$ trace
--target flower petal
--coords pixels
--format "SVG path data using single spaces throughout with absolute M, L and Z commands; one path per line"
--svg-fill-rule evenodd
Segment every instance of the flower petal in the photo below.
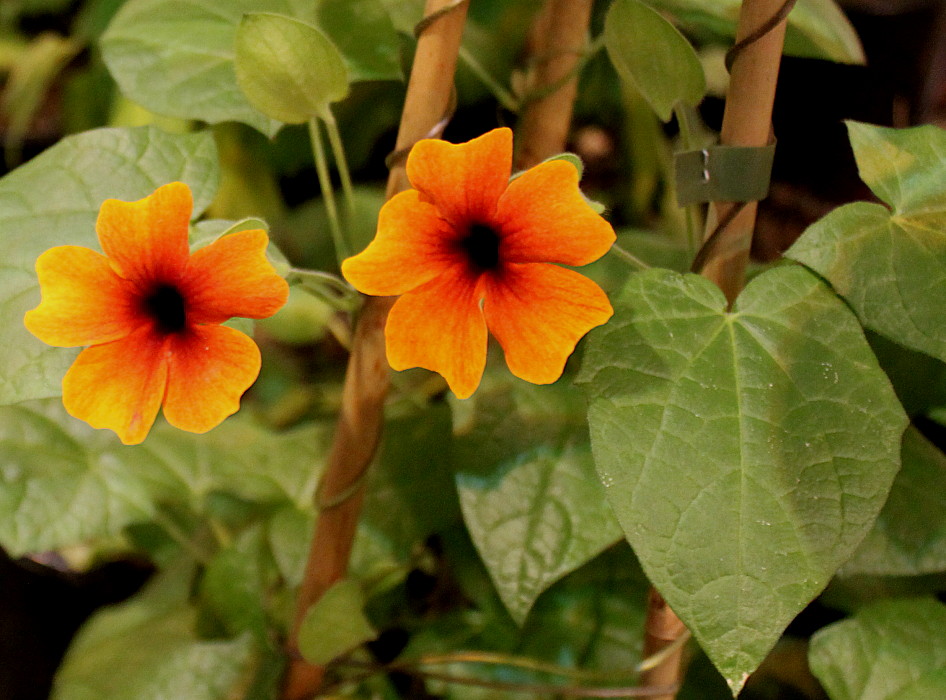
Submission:
M 164 416 L 170 424 L 180 429 L 196 433 L 203 433 L 213 428 L 239 409 L 241 396 L 257 378 L 261 365 L 260 352 L 254 341 L 243 333 L 224 326 L 208 325 L 189 328 L 187 332 L 173 337 L 169 348 L 167 392 L 164 401 Z
M 417 190 L 409 190 L 396 195 L 383 206 L 379 215 L 377 235 L 365 250 L 342 263 L 342 274 L 361 293 L 379 296 L 391 296 L 403 294 L 424 284 L 440 274 L 459 260 L 455 247 L 451 248 L 450 243 L 457 235 L 450 224 L 441 218 L 436 208 L 423 200 Z
M 578 187 L 579 173 L 573 165 L 564 161 L 549 161 L 535 166 L 512 181 L 499 201 L 496 219 L 498 228 L 502 231 L 502 258 L 508 262 L 554 262 L 569 265 L 585 265 L 603 256 L 615 241 L 615 234 L 610 224 L 593 210 L 583 197 Z
M 417 290 L 408 293 L 398 299 L 389 313 L 385 329 L 387 358 L 392 368 L 396 370 L 421 367 L 435 371 L 442 375 L 458 398 L 468 398 L 478 386 L 485 367 L 487 350 L 487 332 L 476 292 L 477 280 L 466 272 L 465 266 L 457 265 Z
M 466 143 L 454 144 L 434 139 L 421 140 L 412 148 L 406 164 L 407 174 L 412 186 L 434 205 L 445 219 L 456 225 L 465 227 L 470 223 L 488 223 L 492 221 L 498 200 L 506 188 L 511 173 L 512 153 L 512 130 L 500 127 Z
M 155 419 L 164 394 L 167 375 L 167 364 L 165 358 L 165 339 L 154 332 L 152 326 L 148 325 L 119 340 L 85 349 L 79 355 L 63 379 L 63 404 L 71 415 L 90 424 L 93 428 L 106 428 L 114 431 L 124 444 L 138 444 L 145 439 Z
M 574 271 L 548 264 L 518 264 L 508 266 L 501 275 L 486 277 L 484 313 L 488 327 L 504 349 L 507 364 L 514 375 L 535 384 L 547 384 L 555 381 L 561 376 L 565 363 L 581 337 L 591 329 L 606 322 L 614 312 L 605 293 L 592 281 Z
M 113 199 L 106 200 L 101 206 L 96 225 L 96 230 L 103 250 L 119 275 L 135 282 L 142 281 L 148 283 L 156 281 L 175 282 L 183 271 L 188 255 L 188 226 L 193 204 L 190 189 L 186 184 L 175 182 L 160 187 L 147 197 L 132 203 Z
M 235 316 L 260 319 L 271 316 L 284 305 L 288 297 L 288 285 L 267 260 L 265 253 L 269 238 L 264 230 L 247 230 L 226 235 L 190 255 L 180 288 L 187 305 L 188 323 L 221 323 Z
M 36 265 L 42 296 L 40 305 L 25 314 L 24 324 L 31 333 L 48 345 L 67 347 L 100 344 L 123 338 L 147 322 L 138 309 L 133 285 L 115 274 L 105 256 L 87 248 L 76 246 L 59 246 L 46 251 L 37 260 Z

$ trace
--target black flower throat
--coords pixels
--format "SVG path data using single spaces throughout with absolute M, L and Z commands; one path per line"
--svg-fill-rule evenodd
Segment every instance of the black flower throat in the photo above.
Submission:
M 144 307 L 147 314 L 154 320 L 159 332 L 166 334 L 175 333 L 184 329 L 186 325 L 186 312 L 184 299 L 178 288 L 173 285 L 164 283 L 156 286 L 150 294 L 144 298 Z
M 500 237 L 494 229 L 482 224 L 472 224 L 469 228 L 468 233 L 459 242 L 461 249 L 476 271 L 481 272 L 495 269 L 499 266 L 500 256 Z

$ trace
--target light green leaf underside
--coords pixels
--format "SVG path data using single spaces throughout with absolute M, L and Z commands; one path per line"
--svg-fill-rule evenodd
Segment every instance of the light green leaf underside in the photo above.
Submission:
M 312 118 L 329 114 L 329 105 L 344 98 L 348 94 L 349 84 L 347 72 L 342 56 L 329 38 L 316 27 L 286 16 L 268 13 L 251 13 L 244 16 L 237 29 L 235 41 L 235 64 L 238 85 L 252 105 L 266 115 L 285 123 L 302 124 Z
M 917 430 L 911 427 L 905 432 L 902 449 L 902 467 L 895 480 L 888 499 L 875 524 L 852 558 L 841 570 L 841 575 L 912 576 L 946 571 L 946 456 Z
M 239 418 L 231 419 L 204 435 L 191 435 L 159 422 L 142 446 L 124 447 L 110 431 L 98 431 L 67 415 L 56 399 L 0 408 L 0 543 L 14 555 L 76 545 L 97 538 L 117 535 L 129 524 L 149 520 L 161 502 L 172 501 L 198 509 L 205 496 L 218 488 L 250 501 L 306 505 L 315 486 L 312 465 L 318 466 L 323 458 L 329 436 L 328 429 L 314 426 L 279 435 L 272 435 Z
M 813 636 L 809 652 L 809 662 L 813 672 L 825 688 L 832 700 L 930 700 L 946 696 L 946 606 L 933 599 L 904 599 L 882 601 L 860 610 L 853 618 L 828 626 Z
M 784 50 L 787 55 L 827 59 L 842 63 L 864 64 L 865 60 L 864 52 L 857 34 L 843 12 L 833 0 L 798 0 L 789 17 Z M 721 37 L 734 37 L 741 0 L 646 0 L 652 7 L 669 12 L 685 30 L 695 32 L 708 31 Z
M 209 122 L 238 121 L 248 124 L 271 136 L 279 130 L 281 123 L 262 114 L 249 103 L 237 84 L 234 62 L 235 31 L 244 14 L 252 12 L 269 12 L 293 17 L 323 29 L 342 51 L 352 80 L 400 79 L 401 75 L 398 53 L 398 37 L 380 0 L 227 0 L 129 0 L 117 14 L 102 39 L 103 59 L 125 95 L 159 114 Z
M 946 296 L 946 190 L 941 186 L 946 176 L 946 131 L 930 125 L 898 131 L 849 121 L 848 129 L 862 179 L 891 209 L 880 204 L 860 202 L 842 206 L 810 226 L 785 255 L 808 266 L 829 280 L 836 291 L 848 301 L 864 325 L 907 347 L 946 361 L 946 325 L 942 321 L 942 301 Z
M 570 413 L 568 402 L 574 402 L 577 393 L 570 386 L 542 387 L 517 385 L 515 394 L 500 392 L 489 396 L 489 416 L 481 416 L 477 428 L 457 439 L 455 451 L 456 482 L 465 523 L 503 601 L 513 618 L 521 625 L 537 597 L 555 581 L 581 566 L 620 538 L 620 529 L 605 500 L 603 490 L 595 477 L 585 424 L 561 419 Z M 536 416 L 536 406 L 548 413 Z M 487 394 L 481 386 L 481 399 Z
M 217 152 L 210 134 L 170 135 L 150 127 L 133 129 L 101 129 L 66 138 L 37 157 L 0 179 L 0 238 L 4 251 L 0 269 L 0 404 L 61 395 L 61 379 L 78 351 L 49 347 L 28 333 L 23 324 L 24 313 L 39 304 L 40 296 L 34 265 L 38 255 L 56 245 L 79 245 L 99 249 L 94 228 L 100 205 L 108 197 L 130 201 L 145 197 L 160 185 L 181 180 L 191 187 L 195 201 L 195 217 L 209 205 L 218 184 Z
M 101 610 L 86 623 L 75 638 L 57 675 L 51 696 L 51 700 L 101 700 L 105 698 L 132 700 L 225 700 L 233 697 L 234 687 L 241 679 L 252 654 L 252 641 L 248 634 L 233 640 L 199 640 L 196 634 L 197 612 L 186 604 L 189 582 L 187 572 L 172 568 L 154 581 L 140 594 L 120 605 Z
M 699 104 L 706 91 L 706 82 L 702 66 L 692 46 L 669 21 L 639 0 L 615 0 L 605 18 L 604 37 L 608 53 L 619 75 L 635 87 L 664 122 L 670 120 L 674 106 L 679 102 L 692 106 Z
M 580 378 L 590 399 L 589 419 L 595 460 L 609 500 L 647 575 L 690 629 L 736 693 L 793 618 L 822 588 L 863 538 L 883 504 L 899 464 L 899 446 L 906 419 L 854 316 L 821 281 L 801 267 L 778 267 L 751 281 L 729 314 L 721 291 L 701 277 L 656 269 L 633 276 L 615 303 L 616 316 L 590 338 Z

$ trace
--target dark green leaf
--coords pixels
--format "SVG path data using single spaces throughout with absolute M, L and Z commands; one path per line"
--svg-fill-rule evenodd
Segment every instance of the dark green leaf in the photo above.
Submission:
M 942 632 L 946 627 L 946 606 L 932 599 L 884 600 L 861 610 L 851 619 L 834 624 L 816 633 L 811 641 L 809 660 L 812 670 L 827 690 L 832 700 L 929 700 L 946 697 L 946 638 Z
M 343 580 L 334 584 L 307 612 L 299 631 L 299 647 L 301 654 L 312 664 L 323 665 L 365 642 L 375 638 L 376 634 L 364 614 L 364 599 L 359 584 L 352 580 Z
M 909 576 L 946 571 L 946 456 L 913 427 L 904 434 L 902 450 L 902 468 L 895 480 L 886 504 L 873 527 L 852 558 L 843 568 L 841 573 L 846 576 L 857 574 L 896 576 Z

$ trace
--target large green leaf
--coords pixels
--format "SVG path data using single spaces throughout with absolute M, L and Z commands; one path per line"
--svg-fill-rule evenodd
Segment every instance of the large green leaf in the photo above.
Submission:
M 655 269 L 632 277 L 615 304 L 615 318 L 591 336 L 580 379 L 587 386 L 593 453 L 610 502 L 647 575 L 700 642 L 735 694 L 774 644 L 786 625 L 824 586 L 865 535 L 882 506 L 899 465 L 899 446 L 906 419 L 853 314 L 817 277 L 800 267 L 784 266 L 761 274 L 750 283 L 728 313 L 723 293 L 702 277 Z
M 946 176 L 946 131 L 932 125 L 900 130 L 849 122 L 848 129 L 861 177 L 887 205 L 861 202 L 841 206 L 808 228 L 786 255 L 812 268 L 827 279 L 850 304 L 866 326 L 907 347 L 946 361 L 946 325 L 942 321 L 942 301 L 946 292 L 946 190 L 941 186 Z
M 399 79 L 401 74 L 398 58 L 398 37 L 380 1 L 300 0 L 129 0 L 118 13 L 102 39 L 103 58 L 124 94 L 159 114 L 211 122 L 238 121 L 248 124 L 271 136 L 281 127 L 281 123 L 262 114 L 249 103 L 238 86 L 234 62 L 237 27 L 245 13 L 266 12 L 289 16 L 322 28 L 342 51 L 351 80 Z
M 539 594 L 555 581 L 587 562 L 620 537 L 620 530 L 595 475 L 585 424 L 567 420 L 567 416 L 582 416 L 575 408 L 577 392 L 569 386 L 541 387 L 518 385 L 515 393 L 480 391 L 478 398 L 487 409 L 473 428 L 457 439 L 454 460 L 460 501 L 466 525 L 507 609 L 521 625 Z
M 55 680 L 51 700 L 99 700 L 106 698 L 133 700 L 223 700 L 234 697 L 234 687 L 242 680 L 252 655 L 252 642 L 248 634 L 233 640 L 204 641 L 196 636 L 196 612 L 186 604 L 191 572 L 187 567 L 175 567 L 163 573 L 140 594 L 118 606 L 100 611 L 85 624 L 73 642 Z
M 15 554 L 66 547 L 101 537 L 118 535 L 129 523 L 148 521 L 160 502 L 174 502 L 198 510 L 208 494 L 219 489 L 253 501 L 278 504 L 302 503 L 310 498 L 328 435 L 325 429 L 312 427 L 274 436 L 242 419 L 231 419 L 206 435 L 191 435 L 160 423 L 142 446 L 123 446 L 111 431 L 96 430 L 66 414 L 59 401 L 47 400 L 0 408 L 0 544 Z
M 660 118 L 665 122 L 670 120 L 674 106 L 679 102 L 692 106 L 698 105 L 706 91 L 706 81 L 702 66 L 692 46 L 669 21 L 639 0 L 615 0 L 605 18 L 604 37 L 609 56 L 622 79 L 630 82 L 648 102 Z
M 789 17 L 784 50 L 787 55 L 828 59 L 838 62 L 863 64 L 865 60 L 863 49 L 854 29 L 834 0 L 798 0 Z M 741 0 L 646 0 L 649 5 L 668 12 L 687 30 L 696 33 L 708 33 L 721 37 L 733 38 L 741 4 Z
M 38 304 L 41 299 L 34 267 L 37 256 L 52 246 L 68 244 L 98 248 L 94 227 L 100 204 L 107 198 L 134 200 L 142 198 L 161 185 L 177 180 L 189 183 L 195 197 L 195 217 L 207 207 L 217 186 L 217 162 L 215 145 L 209 133 L 175 136 L 148 127 L 137 129 L 102 129 L 66 138 L 37 157 L 0 179 L 0 237 L 4 252 L 0 272 L 0 404 L 61 395 L 60 380 L 78 352 L 45 345 L 26 330 L 23 324 L 24 313 Z
M 852 558 L 841 570 L 845 576 L 859 574 L 882 576 L 912 576 L 946 571 L 946 456 L 913 427 L 904 434 L 902 450 L 902 467 L 894 483 L 887 501 L 874 526 Z
M 809 662 L 812 670 L 828 692 L 831 700 L 930 700 L 946 696 L 946 606 L 932 599 L 904 599 L 883 601 L 862 609 L 851 619 L 836 623 L 820 631 L 813 636 L 809 653 Z

